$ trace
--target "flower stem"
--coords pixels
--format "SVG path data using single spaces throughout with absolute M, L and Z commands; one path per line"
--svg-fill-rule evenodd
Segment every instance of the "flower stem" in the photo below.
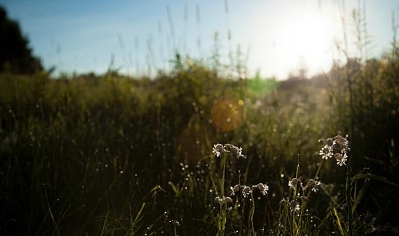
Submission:
M 351 169 L 349 164 L 350 160 L 349 161 L 347 167 L 346 186 L 346 200 L 347 206 L 348 228 L 348 232 L 350 236 L 354 235 L 353 234 L 352 224 L 353 224 L 352 214 L 352 210 L 351 191 L 351 187 L 352 189 L 351 183 L 351 179 L 350 175 Z

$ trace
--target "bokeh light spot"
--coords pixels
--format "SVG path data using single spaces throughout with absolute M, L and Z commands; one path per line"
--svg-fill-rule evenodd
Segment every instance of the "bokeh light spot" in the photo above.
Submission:
M 241 126 L 245 119 L 243 102 L 240 98 L 240 100 L 225 98 L 216 101 L 213 105 L 211 111 L 211 115 L 212 125 L 216 128 L 222 131 L 226 132 L 235 130 Z

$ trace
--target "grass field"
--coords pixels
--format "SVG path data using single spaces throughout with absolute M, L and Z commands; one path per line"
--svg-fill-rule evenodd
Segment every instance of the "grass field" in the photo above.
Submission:
M 158 74 L 156 79 L 126 77 L 114 72 L 98 75 L 91 74 L 52 78 L 48 75 L 21 76 L 5 73 L 0 76 L 0 234 L 5 235 L 319 235 L 395 235 L 399 233 L 397 214 L 399 207 L 398 147 L 399 143 L 399 66 L 398 53 L 395 47 L 385 57 L 334 68 L 327 74 L 316 76 L 312 80 L 294 79 L 278 82 L 273 79 L 252 78 L 232 79 L 224 76 L 211 66 L 178 59 L 174 71 Z

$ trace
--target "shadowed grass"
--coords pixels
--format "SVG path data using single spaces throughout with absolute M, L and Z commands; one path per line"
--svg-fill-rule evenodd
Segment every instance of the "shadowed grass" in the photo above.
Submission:
M 366 76 L 371 66 L 378 66 L 377 79 L 385 83 L 373 83 L 373 103 L 348 112 L 348 100 L 345 88 L 340 88 L 341 95 L 337 96 L 334 76 L 338 76 L 344 68 L 336 68 L 329 74 L 332 87 L 312 85 L 315 80 L 286 81 L 266 92 L 254 90 L 254 84 L 259 84 L 259 78 L 234 80 L 225 78 L 201 63 L 181 63 L 170 73 L 160 73 L 155 80 L 144 78 L 128 78 L 112 73 L 99 76 L 83 75 L 71 78 L 50 79 L 47 75 L 23 76 L 4 74 L 0 76 L 0 128 L 1 222 L 0 229 L 2 234 L 77 235 L 88 234 L 111 235 L 186 235 L 215 235 L 222 230 L 227 235 L 237 231 L 243 234 L 273 235 L 277 232 L 287 235 L 324 235 L 332 233 L 363 235 L 367 233 L 393 232 L 395 221 L 383 221 L 391 215 L 389 208 L 398 206 L 394 202 L 397 185 L 397 136 L 394 129 L 397 116 L 397 86 L 394 82 L 396 73 L 397 59 L 391 58 L 359 66 Z M 348 115 L 357 121 L 352 143 L 350 174 L 332 162 L 321 163 L 317 141 L 320 137 L 348 131 Z M 288 205 L 280 204 L 282 199 L 295 200 L 292 190 L 287 185 L 288 181 L 301 176 L 306 180 L 317 177 L 323 181 L 323 195 L 311 199 L 297 217 Z M 252 205 L 258 197 L 254 192 L 252 204 L 243 199 L 236 200 L 241 204 L 238 212 L 223 207 L 224 216 L 218 217 L 220 205 L 214 199 L 229 196 L 229 187 L 238 184 L 247 185 L 256 191 L 258 183 L 268 184 L 269 190 L 263 202 Z M 221 165 L 211 152 L 214 143 L 231 143 L 242 148 L 245 158 L 227 160 Z M 358 80 L 355 102 L 363 105 L 362 80 Z M 390 200 L 368 204 L 375 199 L 383 199 L 388 195 Z M 371 222 L 373 227 L 371 231 L 363 224 Z M 223 109 L 223 114 L 216 115 L 215 110 Z M 220 186 L 221 175 L 225 179 Z M 325 80 L 321 75 L 318 82 Z

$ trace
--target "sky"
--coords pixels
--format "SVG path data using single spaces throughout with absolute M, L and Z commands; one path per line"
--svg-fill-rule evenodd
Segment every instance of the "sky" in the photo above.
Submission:
M 0 5 L 5 7 L 10 18 L 18 21 L 24 34 L 29 40 L 34 54 L 40 57 L 45 68 L 56 67 L 56 73 L 85 73 L 90 72 L 105 73 L 110 67 L 128 75 L 138 75 L 153 74 L 159 70 L 170 70 L 176 50 L 185 57 L 210 63 L 210 59 L 217 47 L 220 53 L 221 61 L 227 65 L 231 65 L 230 57 L 239 60 L 248 68 L 248 76 L 253 76 L 258 70 L 263 78 L 275 77 L 282 80 L 304 68 L 309 76 L 328 71 L 334 59 L 342 61 L 342 52 L 338 51 L 336 45 L 348 52 L 349 57 L 360 57 L 364 59 L 380 56 L 388 50 L 393 39 L 392 16 L 399 18 L 399 1 L 393 0 L 254 0 L 99 0 L 0 0 Z M 355 23 L 352 16 L 354 8 L 361 14 L 367 27 L 362 29 L 361 34 L 367 33 L 368 47 L 359 51 L 355 45 Z M 214 40 L 217 32 L 218 40 Z M 347 39 L 345 44 L 344 34 Z

